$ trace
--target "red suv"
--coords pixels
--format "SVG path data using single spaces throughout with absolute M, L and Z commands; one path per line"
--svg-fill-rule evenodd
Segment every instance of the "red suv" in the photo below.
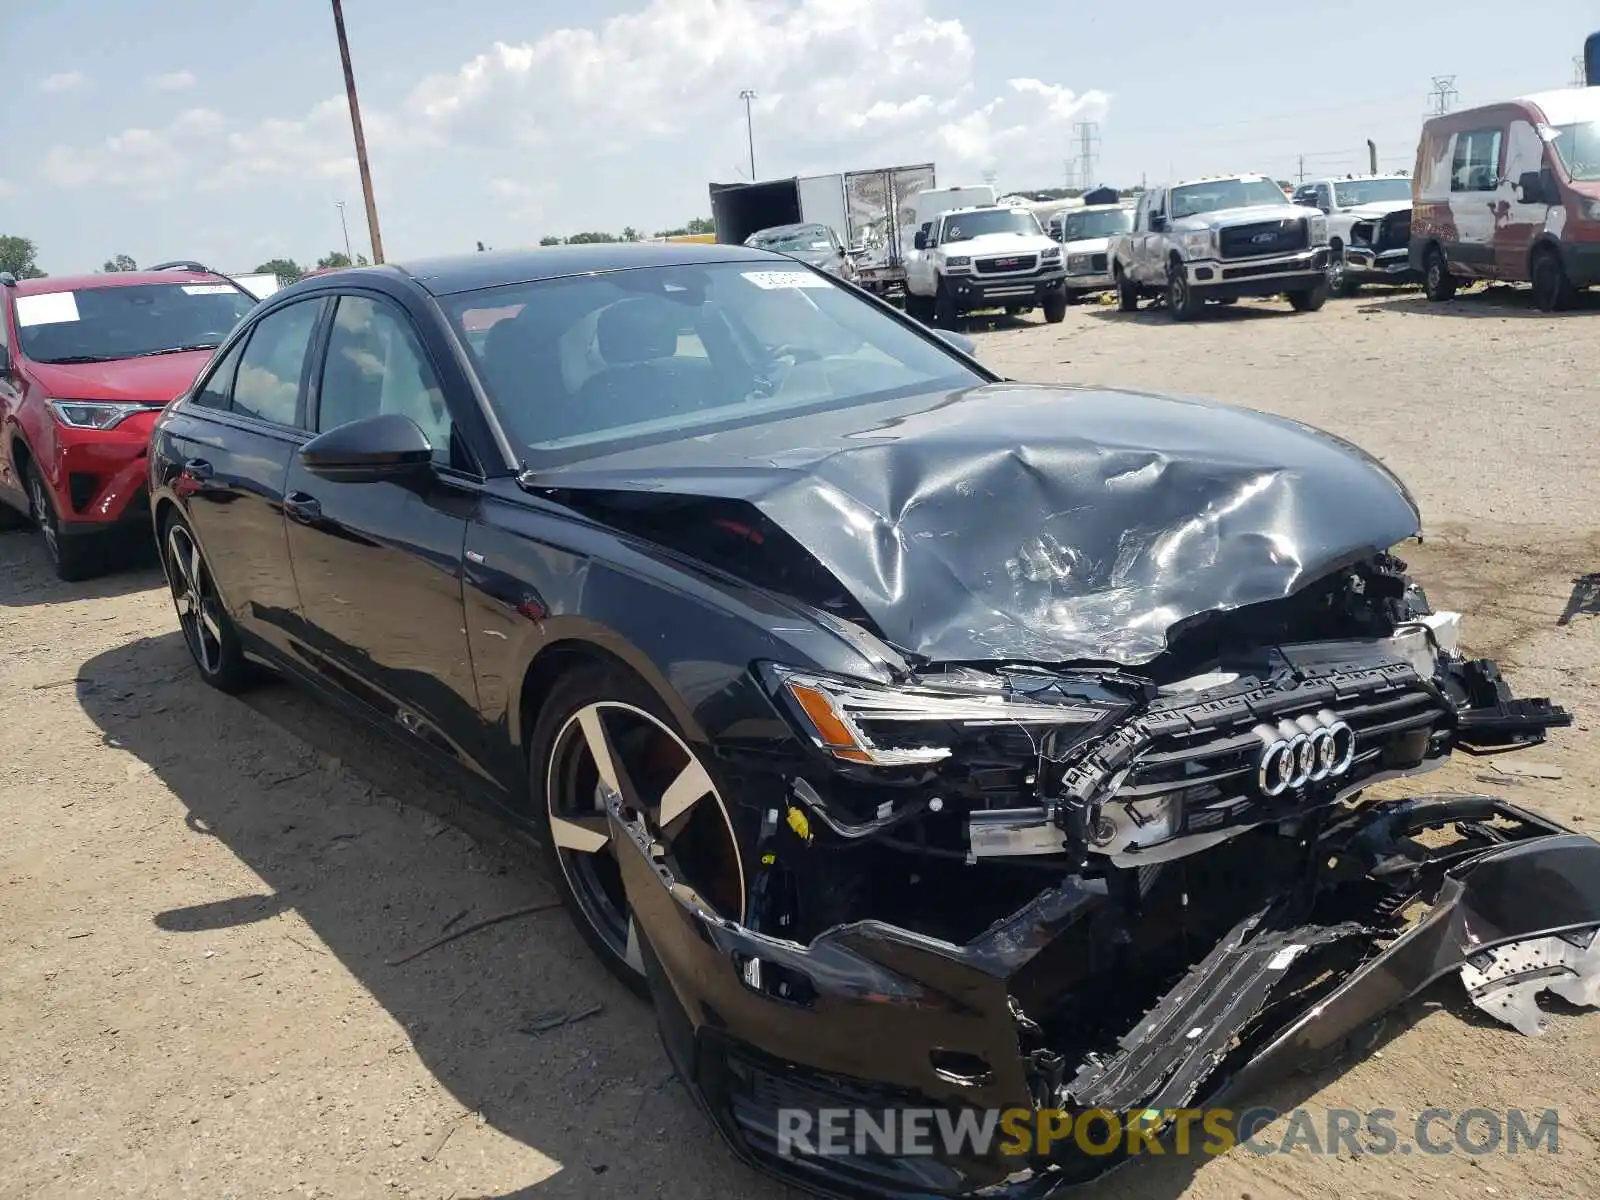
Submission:
M 150 537 L 149 514 L 144 484 L 148 435 L 160 409 L 190 386 L 212 351 L 257 300 L 228 278 L 189 261 L 142 271 L 21 280 L 0 273 L 0 525 L 37 523 L 61 579 L 81 580 L 103 569 L 108 540 L 119 535 Z

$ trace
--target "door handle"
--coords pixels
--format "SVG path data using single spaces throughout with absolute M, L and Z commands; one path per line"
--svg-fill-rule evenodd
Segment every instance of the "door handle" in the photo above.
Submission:
M 322 513 L 319 502 L 315 498 L 299 491 L 288 495 L 284 501 L 284 512 L 292 519 L 305 523 L 310 523 L 321 519 Z
M 208 461 L 196 458 L 184 461 L 182 469 L 183 473 L 197 481 L 209 480 L 214 473 L 212 465 Z

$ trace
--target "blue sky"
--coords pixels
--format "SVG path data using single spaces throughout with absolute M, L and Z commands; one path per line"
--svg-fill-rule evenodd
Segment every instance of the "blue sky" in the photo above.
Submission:
M 542 234 L 635 226 L 647 233 L 707 212 L 706 182 L 735 180 L 747 161 L 741 87 L 756 90 L 756 164 L 761 178 L 933 160 L 942 183 L 975 182 L 992 169 L 1003 188 L 1063 183 L 1076 120 L 1099 121 L 1096 181 L 1122 184 L 1211 171 L 1262 170 L 1292 179 L 1302 153 L 1310 175 L 1363 169 L 1366 137 L 1378 140 L 1382 168 L 1410 167 L 1431 76 L 1454 73 L 1461 106 L 1567 84 L 1584 35 L 1600 25 L 1593 0 L 1541 0 L 1536 11 L 1476 0 L 1429 5 L 1251 0 L 1206 4 L 1007 0 L 644 0 L 559 6 L 544 0 L 464 5 L 433 0 L 344 0 L 389 258 L 535 243 Z M 342 244 L 336 201 L 346 200 L 352 242 L 361 250 L 367 238 L 327 0 L 57 0 L 0 5 L 0 40 L 7 62 L 0 175 L 0 233 L 33 237 L 46 271 L 89 270 L 117 252 L 140 260 L 192 256 L 234 271 L 282 254 L 306 263 Z

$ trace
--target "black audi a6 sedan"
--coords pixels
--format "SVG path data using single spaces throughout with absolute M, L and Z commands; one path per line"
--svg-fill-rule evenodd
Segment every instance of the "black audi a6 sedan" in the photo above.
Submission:
M 1413 498 L 1381 464 L 1334 436 L 1246 409 L 1127 392 L 1011 383 L 901 313 L 796 260 L 750 247 L 664 245 L 571 247 L 338 271 L 280 291 L 255 309 L 155 428 L 149 462 L 153 515 L 182 631 L 205 680 L 233 692 L 264 664 L 341 700 L 466 777 L 544 848 L 577 926 L 613 972 L 654 1003 L 668 1054 L 717 1127 L 746 1159 L 813 1190 L 843 1195 L 1039 1195 L 1116 1162 L 1071 1140 L 995 1139 L 995 1113 L 1044 1122 L 1092 1108 L 1149 1119 L 1255 1087 L 1298 1056 L 1339 1044 L 1416 988 L 1458 971 L 1487 1012 L 1530 1028 L 1541 987 L 1589 1004 L 1600 986 L 1600 845 L 1494 797 L 1369 801 L 1368 784 L 1436 766 L 1454 751 L 1531 745 L 1571 719 L 1548 701 L 1514 700 L 1492 663 L 1464 654 L 1459 615 L 1434 611 L 1392 551 L 1420 528 Z M 882 1114 L 926 1132 L 928 1111 L 977 1117 L 912 1144 Z M 874 1116 L 857 1137 L 822 1110 Z

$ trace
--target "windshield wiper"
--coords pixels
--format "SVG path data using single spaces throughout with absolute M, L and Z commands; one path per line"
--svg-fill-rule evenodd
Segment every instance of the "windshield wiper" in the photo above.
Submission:
M 117 361 L 120 356 L 104 355 L 74 355 L 54 358 L 36 360 L 47 365 L 68 365 L 85 364 Z
M 219 343 L 215 342 L 200 342 L 173 346 L 146 351 L 130 356 L 133 357 L 145 357 L 215 349 Z

